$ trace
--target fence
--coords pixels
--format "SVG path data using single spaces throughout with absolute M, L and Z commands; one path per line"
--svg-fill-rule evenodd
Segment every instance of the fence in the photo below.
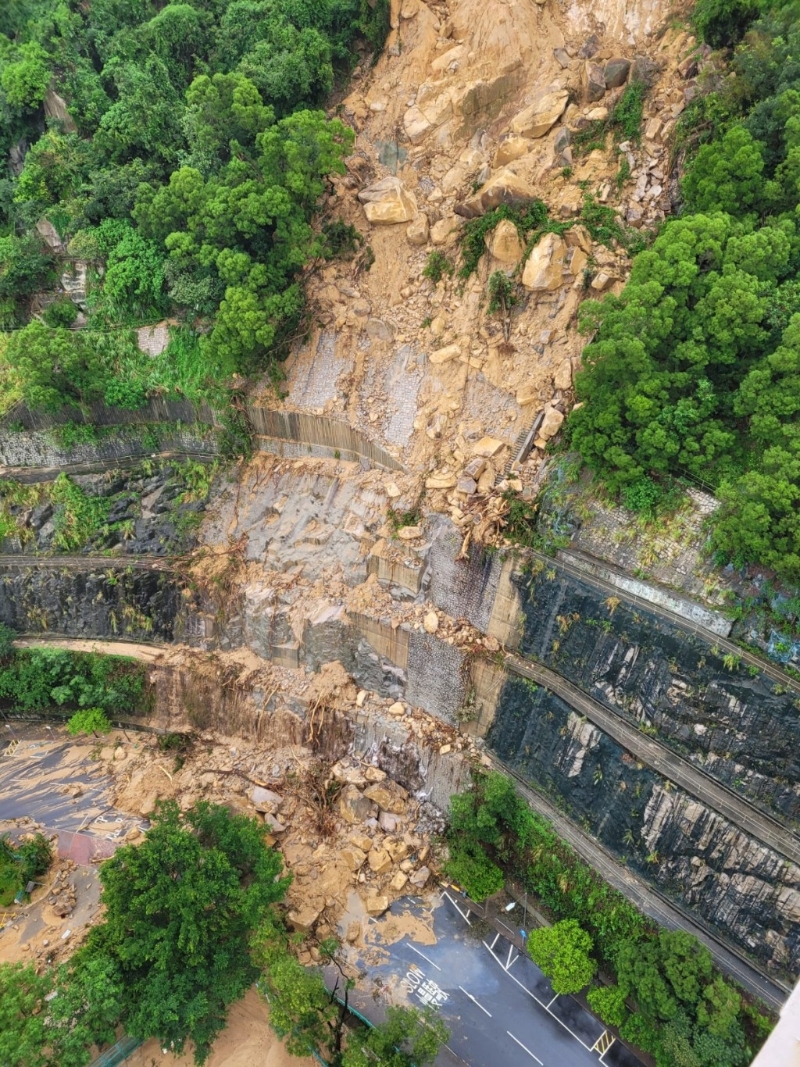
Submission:
M 90 1063 L 89 1067 L 116 1067 L 124 1062 L 132 1052 L 142 1045 L 142 1040 L 125 1035 L 112 1046 Z
M 90 424 L 106 427 L 171 422 L 193 423 L 202 422 L 211 425 L 215 423 L 212 409 L 206 404 L 196 405 L 187 400 L 168 400 L 157 397 L 151 399 L 141 407 L 133 410 L 110 406 L 100 402 L 87 405 L 83 408 L 67 407 L 54 412 L 32 410 L 23 401 L 13 405 L 0 420 L 0 430 L 21 426 L 24 430 L 47 430 L 67 423 Z
M 389 452 L 343 420 L 299 412 L 276 410 L 253 404 L 246 409 L 254 434 L 261 437 L 321 448 L 335 455 L 367 459 L 371 464 L 392 470 L 403 471 L 403 466 Z M 169 400 L 154 397 L 139 409 L 131 410 L 108 406 L 102 403 L 87 405 L 85 409 L 65 408 L 55 413 L 32 410 L 23 402 L 14 405 L 0 420 L 0 430 L 20 427 L 28 431 L 44 431 L 67 423 L 92 424 L 103 427 L 179 422 L 185 424 L 200 423 L 218 427 L 219 421 L 208 404 L 194 404 L 187 400 Z

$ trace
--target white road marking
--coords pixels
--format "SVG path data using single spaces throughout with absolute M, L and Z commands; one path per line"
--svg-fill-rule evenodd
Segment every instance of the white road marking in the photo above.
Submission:
M 558 994 L 556 994 L 546 1006 L 547 1010 L 549 1011 L 551 1007 L 551 1006 L 558 998 Z
M 405 946 L 409 948 L 439 971 L 442 969 L 436 964 L 428 957 L 423 953 L 407 942 Z
M 469 926 L 471 923 L 467 913 L 463 912 L 458 906 L 456 902 L 448 893 L 444 894 L 451 903 L 456 909 Z
M 514 947 L 513 945 L 510 945 L 509 952 L 506 964 L 504 969 L 508 970 L 511 964 Z
M 495 938 L 490 946 L 491 950 L 493 950 L 500 936 L 499 932 L 497 932 Z
M 508 1036 L 509 1036 L 532 1058 L 543 1067 L 542 1061 L 537 1058 L 526 1046 L 509 1031 L 507 1031 Z
M 550 1011 L 547 1005 L 543 1002 L 530 990 L 511 973 L 503 968 L 506 973 L 525 992 L 533 999 L 557 1021 L 577 1041 L 590 1052 L 593 1050 L 581 1040 L 560 1018 Z M 502 962 L 498 960 L 494 953 L 490 954 L 502 968 Z
M 461 986 L 457 987 L 490 1018 L 492 1017 L 490 1012 L 482 1006 L 476 998 L 462 987 Z

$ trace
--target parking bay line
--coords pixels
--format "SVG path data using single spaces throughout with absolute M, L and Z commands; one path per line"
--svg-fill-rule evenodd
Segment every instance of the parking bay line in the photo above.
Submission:
M 439 971 L 442 969 L 433 961 L 423 953 L 417 949 L 412 945 L 410 943 L 406 943 L 405 947 L 409 948 L 422 958 L 426 960 L 429 964 Z
M 510 1037 L 530 1056 L 538 1063 L 543 1067 L 542 1061 L 537 1058 L 526 1046 L 509 1031 L 506 1031 L 509 1037 Z
M 463 912 L 458 906 L 458 905 L 449 894 L 445 892 L 442 896 L 445 896 L 456 909 L 463 919 L 471 926 L 471 923 L 467 913 Z
M 494 953 L 490 953 L 491 956 L 511 979 L 538 1004 L 576 1040 L 589 1052 L 593 1050 L 582 1041 L 574 1031 L 556 1015 L 530 990 L 512 974 L 504 968 L 502 962 L 496 957 Z
M 489 1017 L 492 1017 L 491 1013 L 481 1005 L 479 1001 L 471 994 L 459 985 L 459 989 Z

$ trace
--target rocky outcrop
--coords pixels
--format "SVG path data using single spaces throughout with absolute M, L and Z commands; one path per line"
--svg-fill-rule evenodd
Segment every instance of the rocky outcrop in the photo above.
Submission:
M 800 819 L 800 761 L 795 743 L 798 729 L 796 694 L 782 692 L 769 677 L 738 664 L 735 657 L 726 658 L 712 643 L 643 609 L 615 602 L 590 585 L 554 569 L 520 583 L 526 620 L 521 649 L 565 676 L 600 701 L 693 760 L 702 769 L 771 814 L 780 816 L 795 826 Z
M 793 974 L 800 963 L 800 936 L 797 918 L 800 907 L 800 870 L 637 761 L 597 727 L 580 719 L 573 710 L 544 688 L 511 677 L 504 686 L 486 742 L 501 759 L 545 791 L 629 865 L 757 959 L 779 972 Z

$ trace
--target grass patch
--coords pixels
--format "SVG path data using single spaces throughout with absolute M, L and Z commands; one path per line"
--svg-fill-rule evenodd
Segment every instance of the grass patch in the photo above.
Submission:
M 75 551 L 95 537 L 106 523 L 111 504 L 111 499 L 87 494 L 83 489 L 64 474 L 60 474 L 53 485 L 51 499 L 55 506 L 54 519 L 54 544 L 65 552 Z

